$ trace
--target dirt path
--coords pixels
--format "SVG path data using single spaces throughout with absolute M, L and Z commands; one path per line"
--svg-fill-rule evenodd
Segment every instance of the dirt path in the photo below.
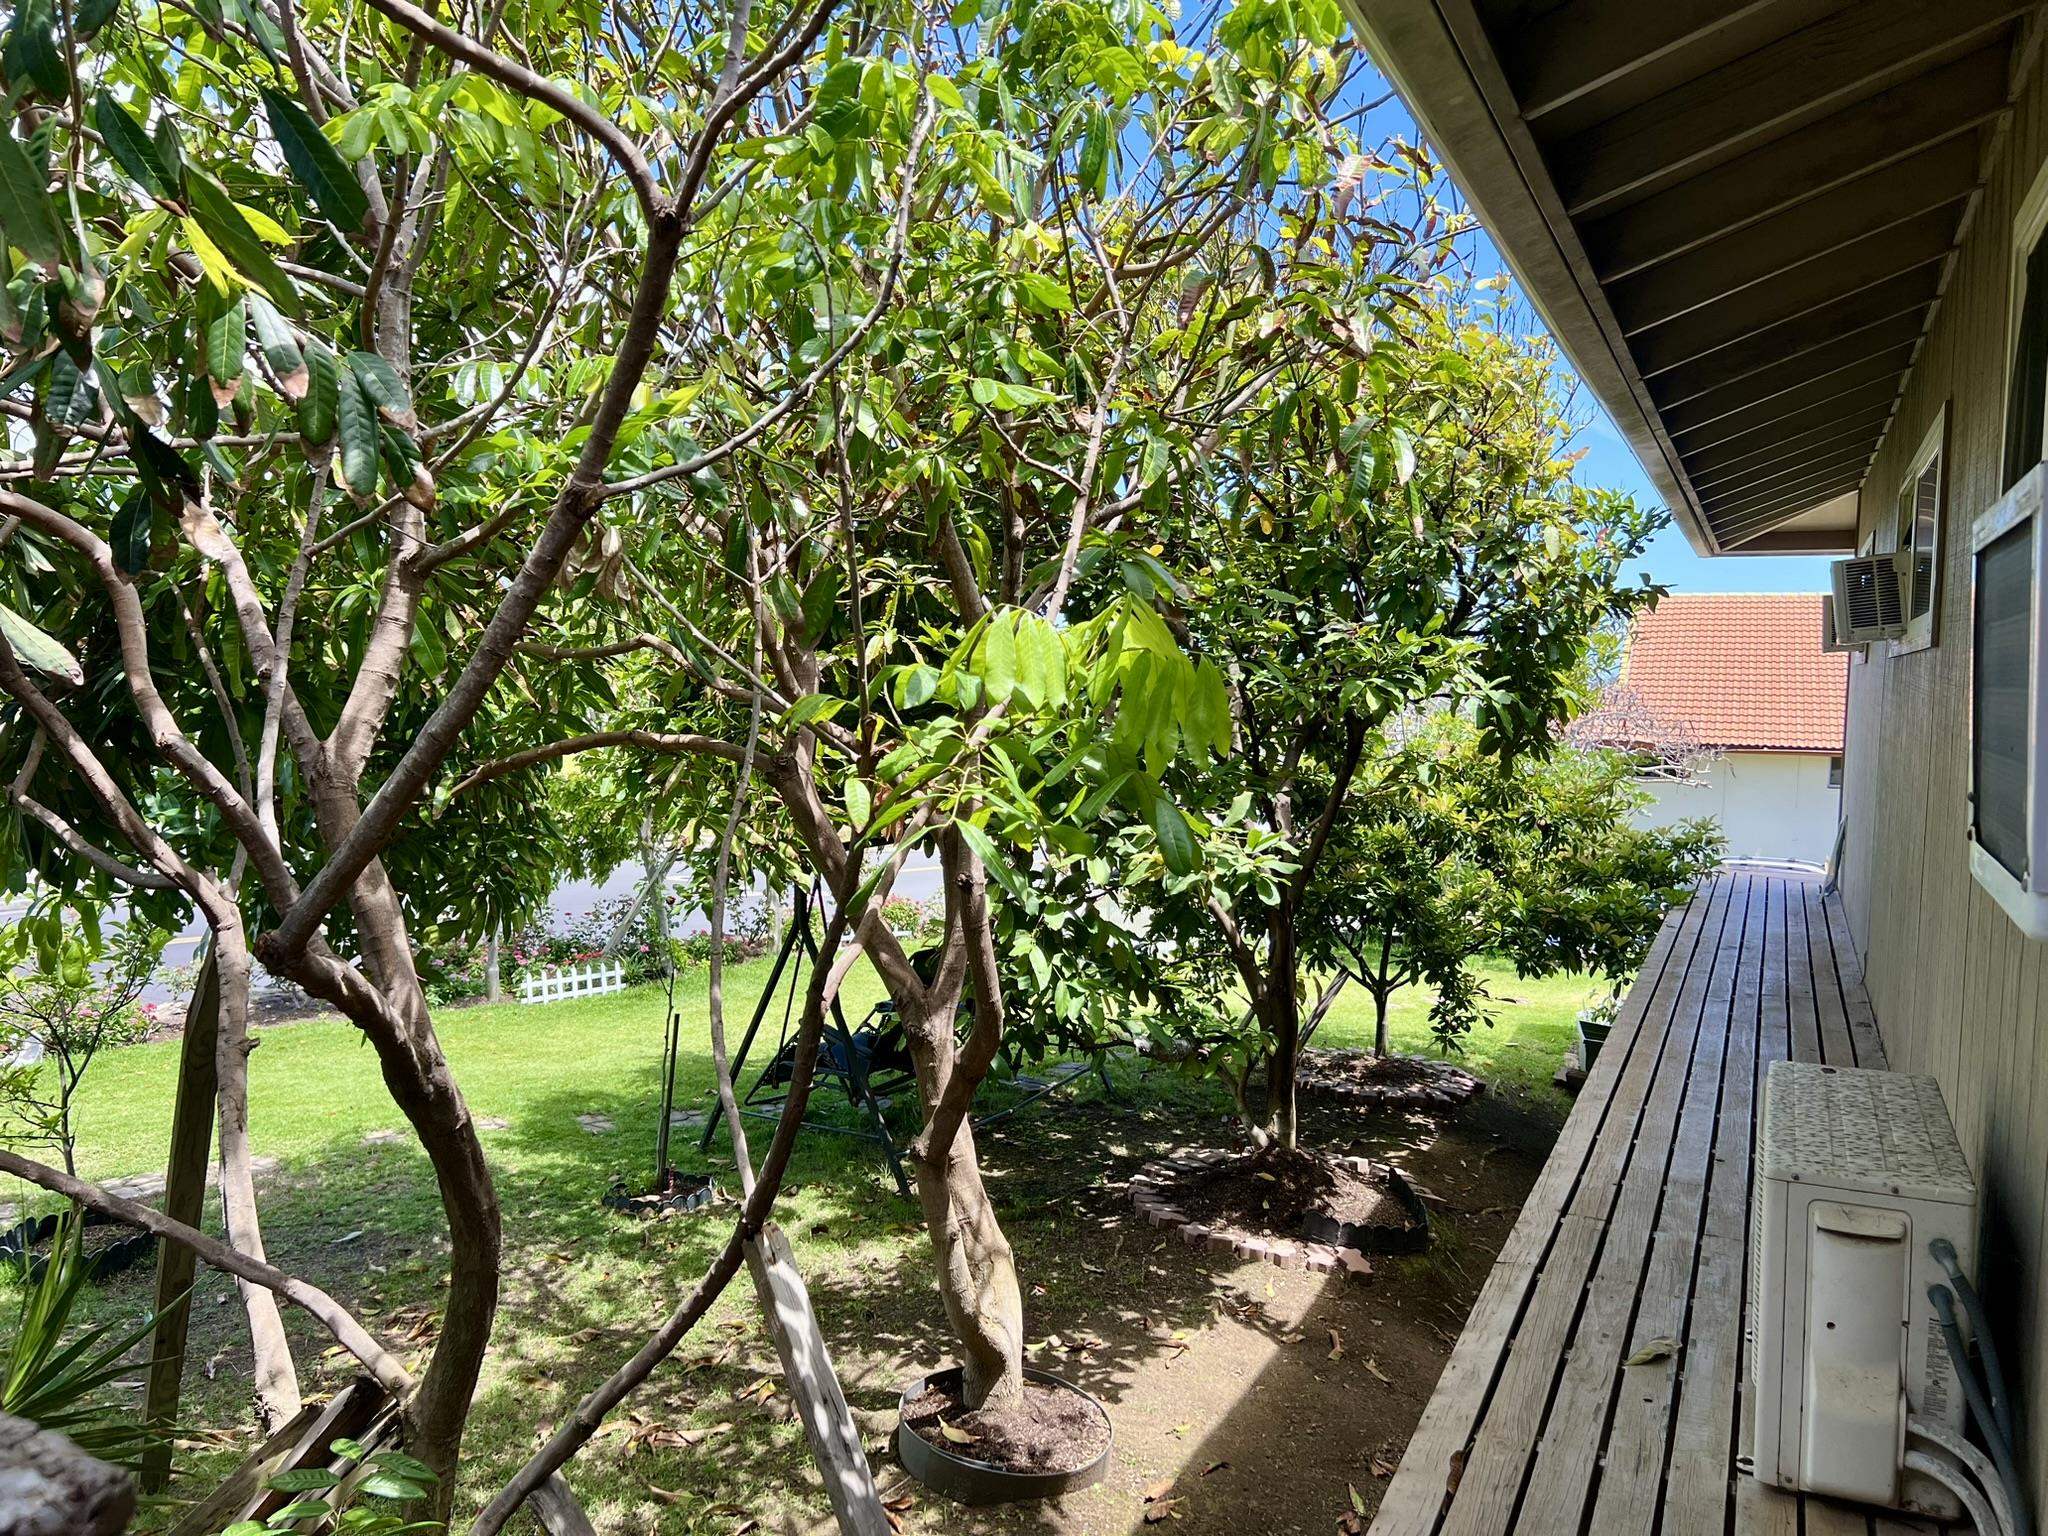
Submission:
M 1556 1133 L 1556 1116 L 1528 1105 L 1484 1097 L 1441 1122 L 1348 1115 L 1317 1118 L 1327 1146 L 1338 1128 L 1366 1130 L 1347 1144 L 1354 1151 L 1393 1155 L 1432 1193 L 1437 1242 L 1427 1255 L 1379 1261 L 1370 1280 L 1350 1280 L 1223 1260 L 1129 1223 L 1080 1222 L 1066 1235 L 1064 1259 L 1101 1274 L 1070 1315 L 1062 1304 L 1034 1326 L 1052 1330 L 1032 1359 L 1098 1394 L 1110 1408 L 1116 1437 L 1113 1472 L 1104 1484 L 1049 1505 L 972 1511 L 920 1494 L 905 1524 L 915 1531 L 1090 1536 L 1156 1531 L 1185 1536 L 1244 1536 L 1338 1530 L 1346 1513 L 1374 1510 L 1479 1288 Z M 1121 1198 L 1121 1180 L 1087 1205 L 1110 1217 Z M 1019 1247 L 1025 1262 L 1062 1263 L 1027 1238 Z M 902 1478 L 894 1465 L 877 1468 L 886 1486 Z

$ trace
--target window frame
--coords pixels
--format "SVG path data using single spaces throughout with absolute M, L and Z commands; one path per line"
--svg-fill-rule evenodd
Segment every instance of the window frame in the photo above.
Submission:
M 1890 553 L 1897 554 L 1912 551 L 1918 519 L 1918 484 L 1931 468 L 1935 476 L 1930 553 L 1931 568 L 1927 610 L 1916 616 L 1911 613 L 1911 570 L 1901 571 L 1909 619 L 1904 635 L 1890 642 L 1889 654 L 1894 657 L 1932 648 L 1938 633 L 1944 552 L 1942 531 L 1947 518 L 1948 482 L 1946 459 L 1948 403 L 1944 401 L 1911 457 L 1893 500 Z
M 2011 433 L 2012 385 L 2025 316 L 2027 267 L 2037 245 L 2048 238 L 2048 163 L 2042 164 L 2013 218 L 2008 246 L 2007 323 L 2000 382 L 1999 486 L 2001 495 L 2034 466 L 2010 464 L 2007 449 Z M 2048 397 L 2043 399 L 2043 453 L 2048 455 Z

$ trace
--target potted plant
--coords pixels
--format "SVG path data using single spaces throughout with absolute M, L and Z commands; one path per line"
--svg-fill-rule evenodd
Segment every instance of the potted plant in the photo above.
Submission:
M 1575 1052 L 1579 1069 L 1590 1072 L 1618 1015 L 1620 1003 L 1619 995 L 1610 995 L 1583 1008 L 1578 1015 Z

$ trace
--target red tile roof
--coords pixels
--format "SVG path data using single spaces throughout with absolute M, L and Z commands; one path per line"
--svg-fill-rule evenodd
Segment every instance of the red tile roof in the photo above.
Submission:
M 1821 651 L 1822 597 L 1818 594 L 1673 594 L 1638 619 L 1631 635 L 1620 682 L 1653 718 L 1679 726 L 1702 745 L 1715 748 L 1840 753 L 1843 749 L 1848 656 Z

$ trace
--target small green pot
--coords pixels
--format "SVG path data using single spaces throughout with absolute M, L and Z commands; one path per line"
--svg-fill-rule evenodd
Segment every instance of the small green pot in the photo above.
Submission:
M 1589 1026 L 1581 1022 L 1578 1034 L 1578 1052 L 1582 1069 L 1589 1073 L 1593 1068 L 1607 1037 L 1608 1029 L 1605 1025 Z

